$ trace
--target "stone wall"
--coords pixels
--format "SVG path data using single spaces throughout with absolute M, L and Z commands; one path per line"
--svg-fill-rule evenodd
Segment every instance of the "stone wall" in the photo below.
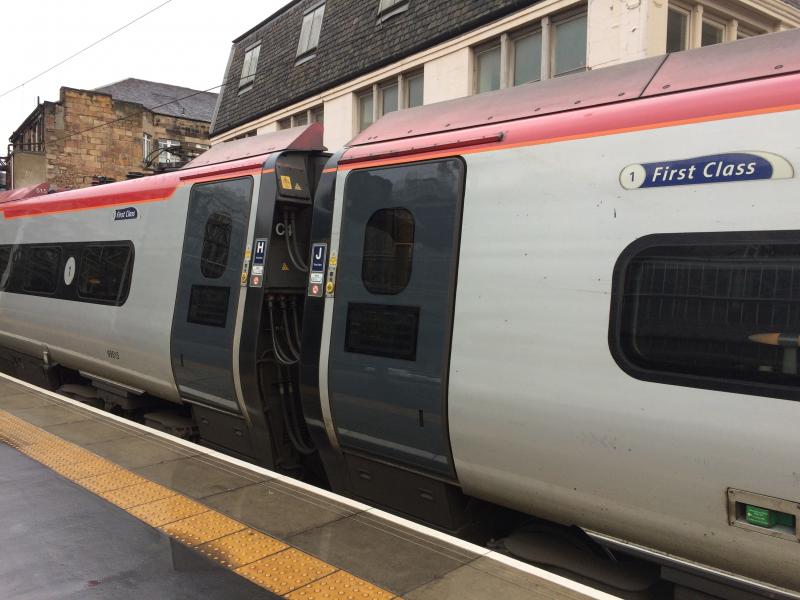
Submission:
M 124 180 L 130 171 L 148 172 L 143 163 L 143 136 L 146 132 L 152 137 L 154 150 L 159 138 L 204 144 L 208 143 L 208 123 L 155 114 L 138 104 L 115 100 L 109 95 L 90 91 L 62 88 L 59 103 L 46 102 L 43 107 L 45 118 L 45 143 L 47 163 L 47 181 L 56 189 L 68 189 L 90 186 L 94 177 L 106 177 L 117 181 Z

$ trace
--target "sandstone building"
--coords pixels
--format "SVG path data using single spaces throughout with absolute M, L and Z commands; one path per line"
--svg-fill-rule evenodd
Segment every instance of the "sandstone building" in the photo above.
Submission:
M 127 79 L 93 90 L 84 90 L 62 87 L 58 102 L 45 101 L 37 106 L 10 138 L 12 149 L 9 159 L 11 189 L 48 182 L 51 189 L 69 189 L 110 181 L 117 181 L 133 176 L 179 166 L 208 147 L 209 127 L 217 95 L 181 87 L 136 79 Z
M 800 0 L 295 0 L 234 40 L 211 131 L 213 143 L 316 121 L 325 121 L 325 145 L 336 149 L 385 113 L 591 69 L 800 26 Z

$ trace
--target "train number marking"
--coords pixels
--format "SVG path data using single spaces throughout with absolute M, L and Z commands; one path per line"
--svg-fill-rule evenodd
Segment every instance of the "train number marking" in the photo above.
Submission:
M 119 352 L 111 349 L 109 349 L 106 351 L 109 359 L 118 360 L 120 360 L 120 356 Z

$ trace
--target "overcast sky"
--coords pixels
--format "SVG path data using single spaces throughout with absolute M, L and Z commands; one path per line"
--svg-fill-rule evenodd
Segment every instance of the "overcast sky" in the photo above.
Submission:
M 37 99 L 58 101 L 60 86 L 90 89 L 130 77 L 179 85 L 201 90 L 220 84 L 223 79 L 232 40 L 252 27 L 286 4 L 289 0 L 226 0 L 212 3 L 207 0 L 171 0 L 168 4 L 47 74 L 0 98 L 0 155 L 5 155 L 9 136 L 35 108 Z M 0 78 L 0 95 L 160 4 L 166 0 L 143 0 L 142 4 L 117 0 L 36 0 L 16 1 L 4 0 L 0 12 L 0 45 L 4 53 Z

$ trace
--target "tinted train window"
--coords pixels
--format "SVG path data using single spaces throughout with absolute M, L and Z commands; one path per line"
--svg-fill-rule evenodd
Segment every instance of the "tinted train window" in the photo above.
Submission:
M 362 280 L 367 290 L 372 293 L 392 295 L 401 292 L 408 285 L 412 268 L 415 223 L 411 212 L 403 208 L 389 208 L 376 211 L 369 219 L 366 225 L 364 243 L 362 269 Z
M 89 246 L 83 249 L 80 261 L 78 283 L 78 295 L 82 298 L 100 302 L 121 305 L 125 302 L 130 284 L 132 268 L 132 248 L 128 245 L 110 245 L 106 246 Z
M 642 379 L 762 395 L 800 398 L 798 351 L 800 344 L 800 233 L 713 234 L 649 236 L 634 244 L 620 259 L 615 272 L 611 333 L 612 351 L 622 367 L 631 374 Z
M 15 273 L 19 271 L 21 291 L 37 295 L 41 294 L 46 295 L 54 294 L 58 284 L 61 255 L 61 247 L 49 246 L 21 246 L 13 266 Z
M 0 246 L 0 290 L 5 289 L 10 271 L 9 267 L 10 265 L 10 259 L 12 250 L 12 246 L 5 245 L 7 246 Z
M 210 215 L 206 223 L 201 259 L 201 271 L 204 276 L 211 279 L 221 278 L 227 267 L 232 229 L 232 220 L 229 214 L 222 212 L 215 212 Z

